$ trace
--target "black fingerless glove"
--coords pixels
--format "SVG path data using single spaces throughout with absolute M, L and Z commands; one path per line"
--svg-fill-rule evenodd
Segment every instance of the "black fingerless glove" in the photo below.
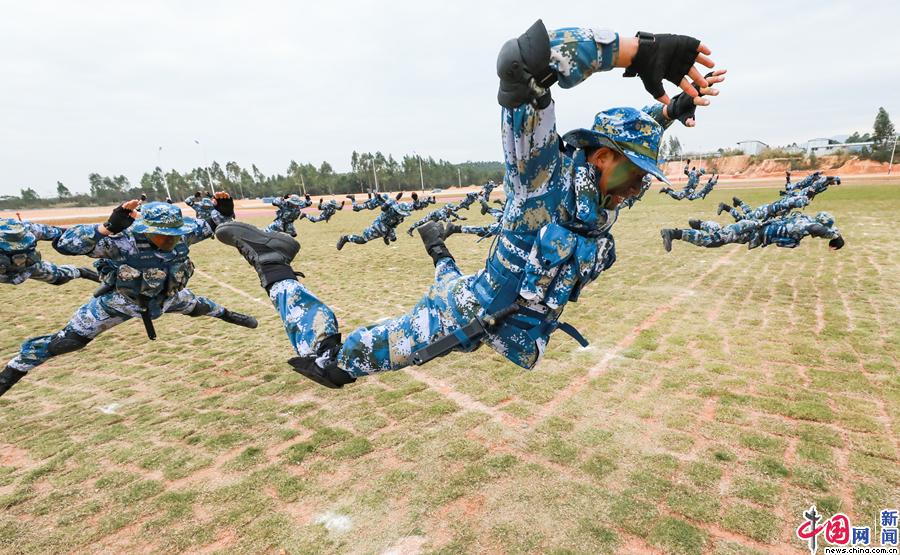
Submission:
M 231 219 L 235 218 L 234 204 L 234 200 L 229 197 L 225 198 L 216 198 L 216 209 L 225 217 Z
M 104 227 L 112 234 L 116 234 L 120 233 L 132 225 L 134 219 L 131 215 L 131 210 L 129 210 L 120 205 L 113 210 L 108 219 L 104 224 Z
M 663 78 L 678 85 L 691 68 L 696 60 L 700 41 L 690 36 L 669 34 L 656 34 L 640 32 L 636 36 L 640 39 L 638 50 L 630 65 L 624 73 L 625 77 L 640 77 L 646 90 L 655 98 L 662 97 L 666 93 L 662 83 Z
M 695 119 L 696 106 L 693 101 L 693 97 L 683 92 L 672 98 L 667 107 L 667 115 L 670 120 L 679 120 L 682 124 L 687 125 L 687 119 Z M 698 96 L 704 96 L 699 92 L 701 87 L 698 83 L 694 82 L 693 85 L 698 92 Z M 710 72 L 705 75 L 706 79 L 712 76 L 714 72 Z

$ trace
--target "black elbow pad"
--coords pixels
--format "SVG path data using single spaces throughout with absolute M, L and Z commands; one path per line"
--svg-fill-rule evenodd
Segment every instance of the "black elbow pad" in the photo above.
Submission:
M 501 106 L 512 109 L 526 103 L 531 103 L 542 110 L 549 105 L 551 97 L 548 89 L 557 81 L 557 74 L 550 64 L 550 43 L 548 34 L 543 22 L 539 19 L 524 33 L 517 38 L 508 40 L 502 47 L 497 59 L 497 71 L 500 81 L 498 101 Z

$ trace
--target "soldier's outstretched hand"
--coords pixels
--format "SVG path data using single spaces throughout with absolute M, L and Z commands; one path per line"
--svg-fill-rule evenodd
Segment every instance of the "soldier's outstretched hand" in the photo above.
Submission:
M 616 65 L 627 65 L 624 76 L 628 77 L 639 76 L 645 88 L 655 99 L 664 104 L 668 104 L 671 100 L 663 86 L 664 79 L 676 84 L 686 93 L 692 97 L 698 97 L 700 92 L 693 83 L 697 83 L 701 89 L 711 86 L 694 64 L 696 63 L 711 69 L 716 65 L 710 57 L 711 49 L 697 39 L 686 35 L 664 34 L 657 34 L 641 32 L 634 38 L 621 41 L 620 48 L 620 58 Z
M 136 198 L 123 203 L 114 209 L 105 223 L 99 228 L 99 232 L 103 235 L 112 235 L 120 233 L 129 227 L 140 215 L 135 211 L 140 204 L 142 202 Z
M 692 96 L 685 92 L 679 94 L 672 98 L 670 102 L 664 107 L 664 113 L 667 118 L 671 120 L 680 120 L 684 126 L 691 127 L 696 125 L 695 111 L 698 106 L 708 106 L 710 101 L 703 96 L 718 96 L 719 90 L 712 86 L 725 80 L 725 74 L 728 70 L 717 70 L 709 73 L 705 77 L 708 86 L 703 87 L 697 82 L 692 83 L 699 92 L 699 96 Z
M 216 206 L 216 208 L 221 214 L 227 218 L 234 218 L 235 216 L 233 199 L 226 191 L 219 191 L 214 194 L 213 202 Z

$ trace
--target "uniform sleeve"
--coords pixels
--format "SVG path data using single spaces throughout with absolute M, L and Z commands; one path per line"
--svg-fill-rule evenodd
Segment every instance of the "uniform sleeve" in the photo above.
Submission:
M 594 73 L 600 71 L 606 71 L 612 69 L 618 55 L 618 35 L 611 31 L 603 31 L 586 28 L 563 28 L 548 32 L 551 50 L 551 65 L 557 72 L 559 85 L 563 88 L 571 88 L 584 81 Z
M 54 248 L 63 255 L 84 255 L 94 258 L 116 258 L 121 252 L 119 247 L 116 243 L 121 240 L 128 240 L 127 236 L 111 237 L 100 234 L 99 230 L 100 226 L 93 224 L 73 226 L 64 232 L 54 244 Z
M 665 129 L 667 129 L 677 120 L 671 120 L 666 117 L 663 112 L 664 105 L 658 102 L 653 104 L 642 107 L 643 112 L 649 115 L 660 125 Z
M 34 235 L 37 240 L 52 241 L 62 236 L 64 229 L 59 227 L 36 223 L 26 222 L 25 227 Z
M 193 197 L 189 197 L 184 200 L 185 204 L 192 207 L 194 203 L 194 199 Z
M 194 229 L 189 233 L 183 237 L 185 242 L 190 245 L 200 242 L 213 236 L 213 229 L 205 220 L 194 220 L 195 224 Z M 215 211 L 213 217 L 213 219 L 217 213 L 221 218 L 221 214 Z M 224 217 L 222 217 L 222 221 L 226 221 Z
M 274 198 L 271 203 L 273 206 L 280 207 L 283 205 L 283 199 L 279 198 Z

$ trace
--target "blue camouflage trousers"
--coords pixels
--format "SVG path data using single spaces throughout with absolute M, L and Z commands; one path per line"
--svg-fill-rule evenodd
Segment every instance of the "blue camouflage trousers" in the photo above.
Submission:
M 68 332 L 77 334 L 83 338 L 91 340 L 106 331 L 132 318 L 141 318 L 140 309 L 136 304 L 117 292 L 111 292 L 92 299 L 77 310 L 67 325 L 60 331 L 54 334 L 32 338 L 21 344 L 20 353 L 7 364 L 14 369 L 25 372 L 43 363 L 54 356 L 49 351 L 50 342 L 56 337 L 61 337 Z M 224 311 L 223 307 L 210 299 L 196 295 L 188 289 L 183 289 L 163 303 L 163 312 L 169 313 L 192 314 L 200 304 L 202 309 L 196 311 L 200 315 L 219 317 Z
M 397 240 L 395 229 L 387 226 L 380 221 L 376 221 L 371 225 L 364 229 L 361 234 L 352 234 L 347 236 L 348 241 L 358 244 L 364 244 L 374 239 L 383 238 L 385 244 Z
M 80 272 L 75 266 L 67 265 L 58 265 L 45 261 L 41 261 L 23 272 L 16 274 L 0 274 L 0 283 L 9 283 L 17 285 L 29 279 L 45 282 L 51 284 L 61 284 L 80 277 Z
M 461 233 L 477 235 L 482 238 L 492 237 L 498 234 L 502 228 L 501 222 L 496 222 L 486 226 L 461 226 L 460 229 Z
M 705 221 L 700 224 L 701 230 L 687 229 L 682 230 L 681 240 L 700 246 L 711 248 L 733 243 L 748 243 L 760 226 L 760 222 L 753 220 L 742 220 L 724 227 L 714 221 Z
M 435 270 L 435 280 L 426 295 L 406 314 L 373 325 L 358 328 L 346 337 L 337 357 L 338 366 L 356 377 L 383 371 L 400 369 L 409 365 L 412 353 L 440 336 L 466 323 L 476 316 L 480 306 L 471 291 L 471 282 L 475 276 L 464 276 L 450 257 L 439 260 Z M 294 280 L 285 280 L 272 285 L 269 296 L 282 318 L 287 335 L 298 355 L 304 357 L 315 357 L 317 347 L 323 339 L 338 332 L 338 324 L 334 312 L 302 284 Z
M 679 191 L 675 191 L 670 188 L 665 188 L 660 190 L 660 192 L 663 192 L 668 195 L 672 198 L 676 200 L 682 200 L 692 194 L 695 190 L 686 188 Z
M 265 231 L 270 232 L 281 232 L 286 233 L 293 237 L 297 237 L 297 233 L 293 222 L 289 222 L 279 219 L 275 219 L 269 226 L 265 228 Z
M 796 197 L 786 197 L 774 202 L 760 206 L 754 209 L 745 202 L 741 202 L 740 207 L 743 214 L 740 214 L 736 208 L 730 212 L 735 221 L 740 221 L 746 219 L 751 219 L 760 221 L 764 221 L 777 216 L 783 215 L 794 209 L 799 209 L 809 205 L 809 199 L 804 196 L 798 196 Z

